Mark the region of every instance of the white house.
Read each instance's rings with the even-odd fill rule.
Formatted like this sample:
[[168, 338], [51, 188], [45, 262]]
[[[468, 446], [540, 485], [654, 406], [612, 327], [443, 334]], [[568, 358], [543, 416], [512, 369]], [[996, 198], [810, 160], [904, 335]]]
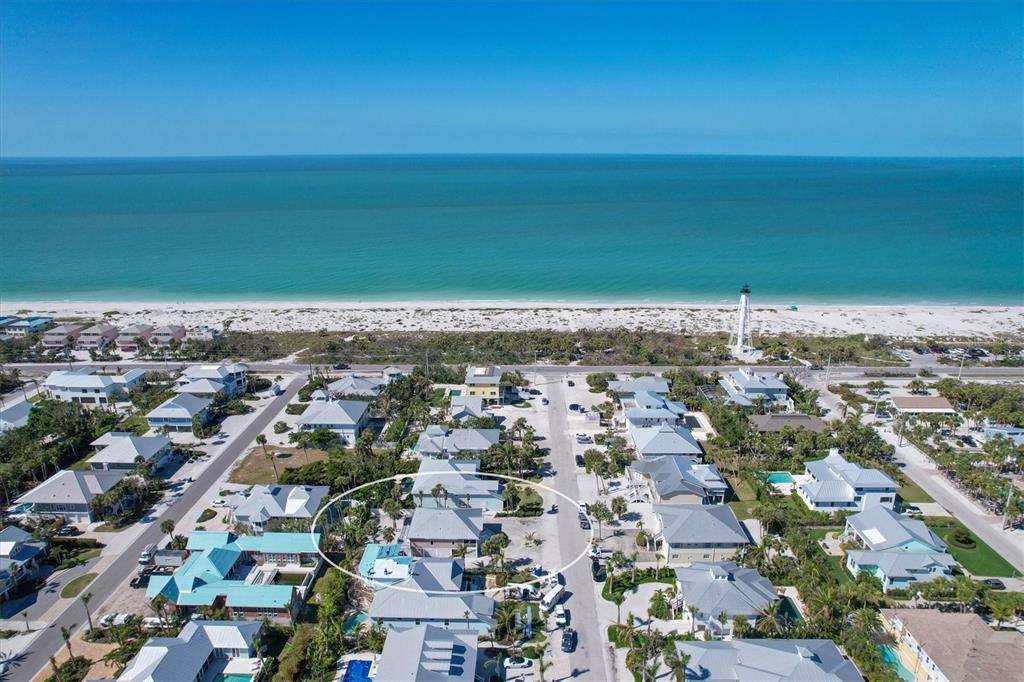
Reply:
[[56, 371], [51, 373], [44, 382], [43, 387], [53, 399], [81, 404], [85, 406], [96, 405], [106, 405], [126, 401], [128, 392], [143, 382], [146, 372], [141, 369], [131, 369], [120, 375], [97, 374], [95, 368], [83, 368], [81, 369]]
[[234, 621], [200, 620], [186, 623], [177, 637], [150, 638], [128, 664], [116, 682], [205, 682], [209, 680], [251, 680], [259, 670], [260, 662], [255, 643], [262, 628], [261, 621]]
[[727, 395], [727, 402], [749, 407], [761, 402], [770, 407], [780, 407], [791, 410], [793, 406], [793, 402], [789, 395], [789, 386], [780, 378], [761, 375], [748, 368], [740, 368], [725, 375], [719, 382]]
[[87, 523], [93, 521], [90, 505], [91, 500], [98, 495], [107, 492], [123, 479], [127, 472], [122, 470], [112, 471], [79, 471], [61, 470], [15, 500], [16, 504], [32, 504], [31, 513], [47, 519], [62, 519], [68, 523]]
[[[503, 506], [499, 480], [495, 478], [484, 478], [479, 475], [480, 465], [479, 460], [422, 458], [420, 465], [418, 475], [414, 480], [411, 492], [414, 500], [419, 506], [441, 508], [448, 506], [455, 508], [477, 508], [489, 511], [501, 511]], [[432, 493], [436, 485], [441, 485], [444, 491], [441, 497], [435, 499]]]
[[804, 481], [797, 484], [796, 492], [810, 509], [829, 513], [835, 511], [863, 511], [877, 505], [886, 507], [890, 509], [894, 507], [898, 484], [880, 470], [863, 468], [857, 464], [849, 462], [839, 454], [837, 449], [832, 449], [825, 459], [805, 463]]
[[654, 534], [656, 546], [667, 549], [667, 565], [675, 565], [704, 560], [716, 561], [733, 557], [737, 551], [751, 543], [749, 536], [737, 519], [731, 508], [725, 505], [655, 504], [653, 508], [657, 522]]
[[229, 397], [241, 395], [247, 389], [247, 380], [248, 366], [242, 363], [219, 364], [195, 365], [186, 368], [176, 380], [176, 390], [197, 395], [210, 395], [210, 391], [220, 387], [217, 392], [222, 392]]
[[369, 421], [368, 406], [367, 402], [342, 400], [338, 401], [316, 402], [311, 403], [297, 420], [297, 424], [300, 430], [309, 431], [320, 429], [326, 429], [335, 433], [343, 444], [353, 445]]
[[482, 634], [495, 624], [494, 618], [496, 602], [489, 596], [464, 592], [464, 564], [462, 560], [443, 558], [419, 558], [412, 565], [408, 577], [395, 585], [406, 589], [383, 589], [375, 592], [369, 611], [370, 619], [390, 629], [405, 630], [422, 625], [431, 625], [442, 629]]
[[201, 423], [206, 424], [210, 420], [209, 408], [212, 403], [210, 399], [184, 393], [169, 399], [147, 414], [147, 421], [151, 429], [165, 429], [182, 432], [192, 431], [193, 419], [198, 416]]
[[91, 442], [97, 452], [87, 462], [93, 470], [133, 470], [139, 458], [157, 468], [161, 466], [164, 460], [172, 451], [172, 441], [165, 436], [136, 436], [132, 433], [120, 432], [110, 432]]

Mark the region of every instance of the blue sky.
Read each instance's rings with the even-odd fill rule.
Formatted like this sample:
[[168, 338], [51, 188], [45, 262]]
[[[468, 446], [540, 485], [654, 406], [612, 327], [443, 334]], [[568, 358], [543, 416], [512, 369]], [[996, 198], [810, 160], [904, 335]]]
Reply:
[[479, 152], [595, 152], [849, 155], [1020, 156], [1022, 152], [1022, 11], [1020, 2], [701, 3], [447, 3], [59, 2], [4, 0], [0, 3], [0, 156], [117, 156]]

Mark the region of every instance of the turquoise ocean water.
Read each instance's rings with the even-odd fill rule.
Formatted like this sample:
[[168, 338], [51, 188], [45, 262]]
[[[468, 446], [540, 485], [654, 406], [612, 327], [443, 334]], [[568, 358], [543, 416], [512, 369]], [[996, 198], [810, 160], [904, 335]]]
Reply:
[[490, 299], [650, 301], [732, 301], [741, 283], [750, 282], [757, 302], [914, 302], [980, 304], [1024, 304], [1024, 234], [1021, 160], [877, 159], [626, 156], [402, 156], [151, 160], [0, 161], [0, 297], [5, 299], [182, 300], [327, 300]]

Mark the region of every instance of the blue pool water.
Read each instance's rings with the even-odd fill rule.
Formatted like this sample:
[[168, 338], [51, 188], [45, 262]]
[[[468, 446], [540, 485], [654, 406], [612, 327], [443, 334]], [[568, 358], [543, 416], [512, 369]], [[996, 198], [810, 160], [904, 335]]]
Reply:
[[792, 483], [795, 481], [789, 472], [772, 472], [767, 475], [766, 480], [769, 484], [786, 483]]
[[353, 660], [348, 663], [344, 677], [342, 682], [370, 682], [369, 671], [371, 666], [371, 662], [366, 660]]
[[215, 682], [251, 682], [253, 676], [249, 674], [218, 674], [215, 679]]
[[342, 630], [347, 634], [354, 632], [362, 623], [368, 619], [367, 613], [357, 612], [350, 617], [345, 623]]
[[883, 646], [878, 646], [883, 659], [890, 667], [894, 668], [899, 677], [907, 682], [911, 682], [915, 679], [913, 673], [903, 666], [898, 657], [889, 647]]

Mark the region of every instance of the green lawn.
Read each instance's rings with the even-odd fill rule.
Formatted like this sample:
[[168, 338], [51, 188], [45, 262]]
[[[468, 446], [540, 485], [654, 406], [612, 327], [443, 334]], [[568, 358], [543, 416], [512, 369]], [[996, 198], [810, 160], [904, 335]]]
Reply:
[[85, 588], [98, 574], [96, 573], [87, 573], [72, 580], [66, 584], [60, 593], [60, 598], [76, 598]]
[[[962, 566], [974, 576], [989, 577], [1014, 577], [1020, 574], [1014, 567], [976, 535], [968, 530], [976, 545], [973, 549], [965, 549], [947, 542], [949, 551]], [[925, 521], [938, 536], [945, 540], [946, 536], [955, 530], [955, 527], [946, 527], [940, 523], [934, 525], [930, 519]]]
[[750, 501], [756, 499], [756, 493], [747, 481], [736, 477], [729, 477], [727, 480], [732, 489], [733, 499], [741, 501]]
[[754, 518], [753, 510], [757, 507], [758, 503], [756, 500], [751, 500], [747, 501], [731, 501], [726, 504], [731, 507], [736, 516], [740, 520]]
[[[845, 557], [828, 555], [819, 545], [819, 550], [827, 559], [831, 572], [836, 578], [840, 584], [852, 582], [853, 578], [850, 573], [846, 570], [844, 563]], [[820, 541], [829, 533], [843, 530], [839, 527], [817, 527], [807, 529], [807, 533], [816, 541]]]
[[902, 485], [897, 489], [897, 493], [904, 502], [913, 504], [920, 503], [929, 503], [934, 502], [933, 498], [908, 477], [904, 475], [899, 475], [898, 482]]

